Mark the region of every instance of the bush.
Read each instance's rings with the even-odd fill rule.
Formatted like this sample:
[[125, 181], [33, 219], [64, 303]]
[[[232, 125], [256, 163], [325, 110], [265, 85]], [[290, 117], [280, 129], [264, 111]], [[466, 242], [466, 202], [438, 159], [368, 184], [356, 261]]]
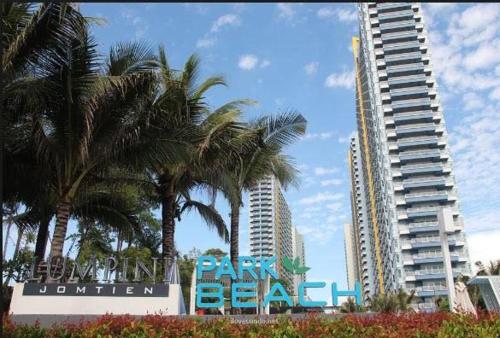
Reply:
[[401, 338], [406, 337], [425, 338], [434, 337], [443, 338], [448, 337], [495, 338], [500, 336], [500, 314], [480, 314], [478, 318], [441, 312], [429, 314], [418, 313], [396, 314], [381, 314], [334, 316], [325, 316], [311, 315], [303, 319], [292, 320], [289, 316], [282, 316], [261, 324], [251, 323], [233, 323], [231, 317], [221, 317], [217, 319], [204, 321], [200, 319], [173, 317], [165, 317], [158, 315], [150, 315], [137, 319], [131, 316], [119, 316], [105, 315], [97, 320], [75, 324], [56, 325], [48, 329], [41, 328], [37, 325], [29, 326], [16, 326], [8, 318], [4, 320], [2, 333], [4, 337], [107, 337], [213, 337], [280, 337], [296, 338], [301, 337], [376, 337]]

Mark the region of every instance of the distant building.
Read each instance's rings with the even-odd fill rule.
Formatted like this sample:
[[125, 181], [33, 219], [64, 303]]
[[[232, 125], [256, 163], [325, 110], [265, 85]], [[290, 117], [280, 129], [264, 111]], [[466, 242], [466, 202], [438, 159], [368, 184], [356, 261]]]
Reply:
[[[304, 238], [302, 234], [300, 234], [296, 227], [293, 227], [292, 237], [293, 247], [293, 257], [299, 257], [300, 266], [305, 266], [306, 264], [305, 251]], [[294, 275], [294, 287], [295, 295], [299, 294], [298, 293], [298, 285], [301, 283], [306, 281], [306, 273], [299, 275]]]
[[360, 37], [353, 38], [353, 49], [355, 65], [356, 109], [362, 177], [359, 183], [364, 191], [366, 212], [365, 217], [370, 238], [364, 238], [370, 246], [373, 281], [369, 286], [369, 292], [375, 294], [395, 291], [401, 288], [416, 291], [415, 306], [421, 310], [430, 310], [435, 308], [434, 300], [436, 296], [447, 296], [447, 291], [437, 221], [438, 210], [444, 207], [450, 207], [453, 215], [454, 231], [448, 236], [453, 276], [465, 275], [470, 276], [471, 272], [463, 222], [459, 208], [458, 197], [444, 118], [433, 68], [426, 29], [420, 3], [371, 2], [358, 4]]
[[283, 258], [286, 256], [293, 260], [294, 253], [292, 235], [292, 224], [291, 213], [281, 190], [281, 186], [278, 180], [273, 176], [269, 176], [260, 181], [250, 189], [250, 251], [251, 256], [256, 257], [267, 257], [276, 256], [277, 261], [277, 265], [276, 269], [281, 279], [285, 281], [289, 286], [290, 293], [293, 293], [294, 283], [294, 276], [283, 267]]
[[357, 239], [355, 234], [355, 230], [353, 224], [345, 223], [344, 226], [344, 241], [345, 257], [347, 272], [347, 278], [348, 286], [352, 291], [354, 288], [355, 282], [360, 280], [359, 269], [359, 264], [358, 266], [359, 259], [357, 247]]
[[[365, 190], [363, 185], [364, 179], [361, 154], [358, 133], [351, 137], [350, 144], [350, 148], [348, 154], [348, 160], [351, 182], [351, 193], [350, 195], [352, 215], [352, 234], [354, 255], [356, 259], [355, 267], [351, 267], [351, 269], [356, 269], [356, 279], [362, 284], [364, 302], [368, 301], [373, 295], [373, 267], [372, 260], [373, 236], [371, 236], [372, 230], [368, 221]], [[351, 286], [355, 283], [353, 281], [348, 284]]]

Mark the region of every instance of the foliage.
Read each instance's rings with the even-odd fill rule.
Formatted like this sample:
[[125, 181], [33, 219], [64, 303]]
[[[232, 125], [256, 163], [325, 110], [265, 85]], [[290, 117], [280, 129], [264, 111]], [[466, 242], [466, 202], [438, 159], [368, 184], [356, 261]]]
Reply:
[[370, 310], [377, 312], [389, 313], [390, 312], [403, 312], [412, 311], [412, 308], [410, 306], [412, 301], [414, 297], [414, 290], [408, 295], [403, 289], [399, 289], [397, 293], [391, 293], [379, 294], [374, 297], [370, 302]]
[[213, 256], [219, 259], [227, 255], [227, 252], [226, 252], [219, 248], [210, 248], [203, 253], [203, 255], [208, 256]]
[[41, 328], [37, 326], [16, 326], [7, 317], [3, 326], [3, 337], [136, 337], [294, 337], [346, 337], [398, 338], [411, 337], [429, 338], [434, 337], [444, 338], [449, 337], [497, 338], [500, 331], [500, 314], [482, 314], [478, 317], [440, 313], [398, 314], [374, 314], [337, 316], [333, 315], [318, 316], [310, 315], [304, 318], [294, 320], [290, 317], [284, 316], [266, 318], [266, 322], [255, 324], [232, 323], [228, 317], [212, 320], [201, 320], [177, 317], [166, 317], [159, 315], [148, 315], [139, 319], [132, 316], [115, 316], [107, 315], [93, 321], [70, 325], [56, 325], [50, 328]]
[[352, 297], [348, 297], [346, 302], [345, 302], [341, 305], [340, 312], [343, 313], [355, 313], [364, 312], [367, 310], [364, 306], [356, 304], [356, 300]]

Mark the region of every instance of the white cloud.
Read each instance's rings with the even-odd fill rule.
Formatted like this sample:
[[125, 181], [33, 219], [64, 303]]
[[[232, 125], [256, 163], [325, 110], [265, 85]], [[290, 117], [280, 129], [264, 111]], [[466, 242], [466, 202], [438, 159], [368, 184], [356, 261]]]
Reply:
[[142, 16], [136, 15], [135, 11], [129, 10], [123, 10], [121, 13], [122, 18], [126, 19], [135, 29], [135, 37], [138, 38], [142, 38], [148, 30], [149, 26], [147, 22]]
[[319, 65], [319, 62], [314, 61], [309, 63], [304, 66], [304, 71], [305, 71], [307, 75], [313, 75], [317, 73]]
[[198, 48], [208, 48], [214, 46], [217, 40], [217, 39], [213, 37], [211, 38], [206, 37], [208, 38], [204, 38], [197, 41], [196, 46]]
[[464, 65], [470, 70], [482, 69], [487, 68], [500, 62], [500, 39], [497, 40], [485, 42], [480, 45], [476, 50], [466, 56], [464, 60]]
[[335, 10], [331, 7], [321, 7], [317, 12], [317, 16], [322, 19], [334, 17], [335, 15]]
[[483, 99], [477, 94], [473, 92], [468, 92], [470, 93], [466, 93], [463, 97], [464, 109], [470, 111], [470, 110], [474, 110], [482, 108], [484, 106]]
[[238, 25], [242, 22], [241, 21], [239, 16], [235, 14], [226, 14], [216, 19], [212, 25], [211, 32], [218, 32], [222, 27], [227, 26], [234, 26]]
[[[490, 261], [495, 261], [500, 259], [500, 255], [498, 253], [498, 247], [500, 240], [500, 229], [496, 229], [491, 231], [470, 234], [467, 236], [467, 240], [469, 247], [469, 252], [471, 264], [475, 269], [474, 263], [478, 261], [482, 262], [486, 265], [488, 265]], [[500, 218], [500, 214], [496, 216]]]
[[340, 9], [337, 11], [337, 15], [340, 21], [345, 22], [350, 22], [357, 21], [358, 17], [357, 15], [357, 11], [355, 9], [351, 10], [344, 9]]
[[340, 179], [330, 179], [326, 180], [322, 180], [321, 182], [321, 186], [342, 185], [341, 184], [344, 182]]
[[276, 5], [279, 13], [279, 17], [287, 20], [291, 20], [294, 18], [295, 14], [295, 10], [293, 9], [291, 4], [285, 3], [279, 3]]
[[265, 68], [271, 65], [271, 62], [269, 60], [265, 59], [263, 60], [262, 60], [259, 67], [261, 68]]
[[322, 7], [317, 11], [317, 15], [320, 19], [324, 19], [337, 18], [339, 21], [344, 22], [353, 22], [358, 20], [358, 17], [356, 9], [350, 9], [352, 10], [341, 8], [335, 9], [331, 7]]
[[324, 82], [325, 87], [329, 88], [342, 87], [340, 88], [352, 89], [354, 86], [354, 71], [345, 71], [347, 72], [339, 73], [333, 73], [328, 76], [325, 80], [325, 84]]
[[303, 198], [299, 200], [299, 204], [304, 205], [309, 205], [316, 204], [321, 202], [338, 200], [343, 198], [343, 195], [340, 193], [324, 193], [320, 192], [315, 195]]
[[500, 87], [495, 88], [489, 95], [489, 98], [492, 100], [499, 100], [500, 102]]
[[307, 140], [317, 139], [324, 140], [332, 138], [335, 134], [335, 132], [331, 131], [327, 131], [329, 132], [312, 133], [308, 133], [303, 136], [302, 139]]
[[332, 168], [316, 167], [314, 170], [314, 172], [316, 176], [320, 176], [335, 173], [339, 171], [339, 169], [337, 168]]
[[259, 60], [258, 57], [252, 54], [248, 54], [240, 56], [238, 64], [239, 68], [243, 69], [244, 70], [250, 70], [254, 69], [257, 65]]

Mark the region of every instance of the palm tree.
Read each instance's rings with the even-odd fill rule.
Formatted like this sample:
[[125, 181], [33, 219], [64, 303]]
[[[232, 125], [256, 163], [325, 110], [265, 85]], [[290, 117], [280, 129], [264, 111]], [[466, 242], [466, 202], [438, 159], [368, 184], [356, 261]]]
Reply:
[[352, 297], [348, 297], [346, 301], [341, 305], [340, 312], [343, 313], [347, 313], [364, 312], [365, 310], [365, 308], [363, 306], [356, 304], [356, 302], [354, 298]]
[[[1, 82], [1, 96], [0, 100], [2, 107], [0, 142], [0, 160], [4, 165], [3, 179], [6, 183], [3, 192], [0, 197], [2, 206], [5, 200], [10, 201], [25, 202], [19, 189], [10, 189], [13, 183], [18, 185], [35, 174], [32, 170], [28, 176], [23, 176], [21, 172], [13, 170], [16, 175], [7, 179], [5, 175], [17, 162], [11, 160], [14, 155], [12, 147], [4, 146], [6, 139], [12, 145], [17, 145], [12, 140], [11, 136], [17, 136], [22, 134], [12, 133], [12, 128], [19, 125], [40, 103], [39, 99], [44, 90], [43, 86], [38, 85], [37, 72], [44, 63], [54, 62], [57, 58], [57, 48], [66, 45], [85, 24], [85, 19], [70, 4], [56, 3], [39, 4], [35, 11], [32, 3], [1, 2], [0, 7], [2, 22], [2, 54], [0, 74]], [[37, 242], [37, 251], [41, 251], [41, 243]], [[39, 224], [42, 230], [47, 228]], [[43, 223], [48, 225], [50, 219]]]
[[297, 171], [294, 167], [290, 158], [282, 154], [283, 147], [291, 143], [305, 133], [306, 121], [301, 114], [293, 112], [287, 112], [275, 117], [271, 116], [263, 117], [250, 124], [252, 128], [250, 132], [258, 137], [254, 147], [242, 153], [232, 166], [220, 178], [220, 188], [229, 201], [231, 210], [231, 222], [230, 231], [231, 235], [230, 246], [230, 255], [232, 264], [236, 267], [239, 254], [239, 221], [240, 209], [243, 204], [242, 198], [243, 192], [249, 189], [261, 179], [268, 175], [275, 175], [283, 186], [290, 184], [296, 184], [297, 176]]
[[370, 310], [378, 312], [405, 312], [412, 311], [411, 303], [414, 298], [415, 291], [413, 289], [409, 295], [403, 289], [399, 289], [397, 293], [378, 294], [371, 300], [370, 305]]
[[189, 156], [175, 163], [159, 163], [149, 167], [147, 171], [150, 183], [156, 190], [162, 213], [162, 253], [164, 258], [174, 259], [175, 253], [174, 243], [175, 219], [180, 219], [182, 212], [195, 208], [205, 220], [209, 226], [215, 229], [221, 238], [228, 240], [229, 236], [224, 220], [218, 213], [213, 204], [209, 205], [191, 199], [190, 193], [194, 188], [210, 189], [213, 181], [224, 167], [243, 149], [248, 146], [249, 137], [244, 132], [245, 128], [238, 120], [240, 113], [238, 107], [248, 102], [242, 100], [228, 103], [211, 112], [205, 100], [205, 93], [215, 86], [226, 85], [222, 77], [211, 77], [198, 84], [197, 78], [200, 62], [196, 55], [190, 56], [180, 71], [170, 68], [164, 49], [160, 47], [158, 65], [161, 81], [161, 90], [156, 96], [154, 106], [155, 113], [154, 124], [163, 128], [171, 128], [188, 142], [183, 146]]
[[486, 266], [480, 261], [478, 261], [474, 264], [477, 266], [478, 270], [477, 274], [478, 276], [493, 275], [500, 275], [500, 260], [496, 260], [498, 261], [490, 261], [488, 266]]

